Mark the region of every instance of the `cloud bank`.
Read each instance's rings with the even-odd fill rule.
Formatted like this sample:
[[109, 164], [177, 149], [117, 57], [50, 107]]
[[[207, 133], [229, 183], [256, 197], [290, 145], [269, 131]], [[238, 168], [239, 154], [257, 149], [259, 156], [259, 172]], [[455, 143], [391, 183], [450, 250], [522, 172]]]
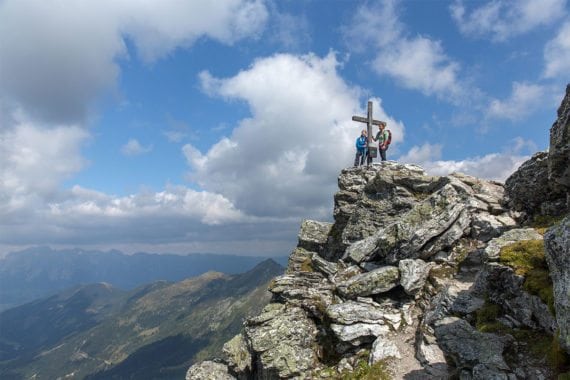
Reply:
[[176, 48], [189, 47], [202, 37], [210, 38], [225, 44], [232, 44], [243, 38], [258, 36], [263, 29], [268, 17], [268, 11], [262, 0], [221, 0], [213, 2], [166, 0], [158, 2], [144, 2], [128, 0], [75, 1], [4, 0], [0, 4], [0, 56], [2, 60], [0, 67], [0, 97], [21, 106], [30, 114], [45, 122], [66, 123], [83, 122], [97, 97], [104, 91], [112, 91], [120, 72], [118, 60], [130, 58], [125, 39], [132, 41], [140, 58], [150, 63], [167, 55]]

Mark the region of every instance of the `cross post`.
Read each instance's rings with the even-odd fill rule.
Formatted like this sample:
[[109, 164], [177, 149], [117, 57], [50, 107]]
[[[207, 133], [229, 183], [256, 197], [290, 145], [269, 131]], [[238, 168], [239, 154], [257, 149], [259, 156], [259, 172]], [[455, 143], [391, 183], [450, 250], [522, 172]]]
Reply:
[[355, 121], [365, 123], [367, 124], [367, 132], [369, 141], [370, 141], [372, 132], [372, 125], [379, 125], [384, 124], [384, 122], [379, 120], [374, 120], [373, 117], [373, 109], [372, 102], [368, 101], [367, 117], [366, 118], [358, 116], [352, 116], [352, 120]]

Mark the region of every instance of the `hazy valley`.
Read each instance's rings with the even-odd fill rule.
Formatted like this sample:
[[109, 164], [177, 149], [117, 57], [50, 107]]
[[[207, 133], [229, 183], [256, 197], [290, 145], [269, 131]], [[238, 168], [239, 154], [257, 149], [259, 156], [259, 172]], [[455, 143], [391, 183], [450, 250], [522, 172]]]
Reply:
[[269, 281], [284, 269], [272, 260], [266, 260], [244, 274], [228, 275], [217, 272], [209, 272], [197, 277], [174, 283], [160, 281], [125, 292], [104, 283], [80, 286], [0, 313], [0, 377], [12, 379], [26, 378], [51, 379], [62, 377], [98, 379], [123, 378], [180, 378], [192, 362], [211, 357], [229, 339], [239, 331], [246, 316], [258, 313], [270, 298], [266, 289]]

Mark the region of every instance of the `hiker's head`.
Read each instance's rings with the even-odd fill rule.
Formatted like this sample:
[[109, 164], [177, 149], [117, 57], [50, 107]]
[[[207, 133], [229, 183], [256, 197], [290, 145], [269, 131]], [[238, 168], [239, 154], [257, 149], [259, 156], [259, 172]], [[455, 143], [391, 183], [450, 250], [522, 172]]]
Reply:
[[383, 130], [385, 128], [386, 124], [387, 123], [381, 122], [378, 126], [380, 130]]
[[361, 136], [366, 136], [367, 134], [367, 132], [364, 128], [361, 132]]

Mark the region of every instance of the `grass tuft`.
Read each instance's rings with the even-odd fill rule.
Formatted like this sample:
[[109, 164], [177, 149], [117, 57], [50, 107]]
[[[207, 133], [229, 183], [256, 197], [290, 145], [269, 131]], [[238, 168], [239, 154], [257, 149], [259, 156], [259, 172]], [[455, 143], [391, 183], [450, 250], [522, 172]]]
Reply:
[[387, 361], [383, 360], [376, 363], [370, 366], [366, 360], [362, 359], [363, 360], [359, 360], [354, 369], [354, 371], [346, 373], [345, 372], [341, 373], [340, 380], [391, 380], [391, 374], [388, 368]]
[[553, 287], [545, 257], [544, 244], [542, 240], [523, 240], [503, 247], [500, 252], [500, 262], [513, 268], [516, 274], [521, 275], [525, 277], [523, 287], [528, 293], [538, 296], [548, 307], [553, 316], [555, 315], [554, 302]]
[[539, 215], [534, 217], [530, 227], [534, 228], [540, 234], [544, 235], [549, 228], [563, 219], [563, 215], [561, 216], [555, 216]]

